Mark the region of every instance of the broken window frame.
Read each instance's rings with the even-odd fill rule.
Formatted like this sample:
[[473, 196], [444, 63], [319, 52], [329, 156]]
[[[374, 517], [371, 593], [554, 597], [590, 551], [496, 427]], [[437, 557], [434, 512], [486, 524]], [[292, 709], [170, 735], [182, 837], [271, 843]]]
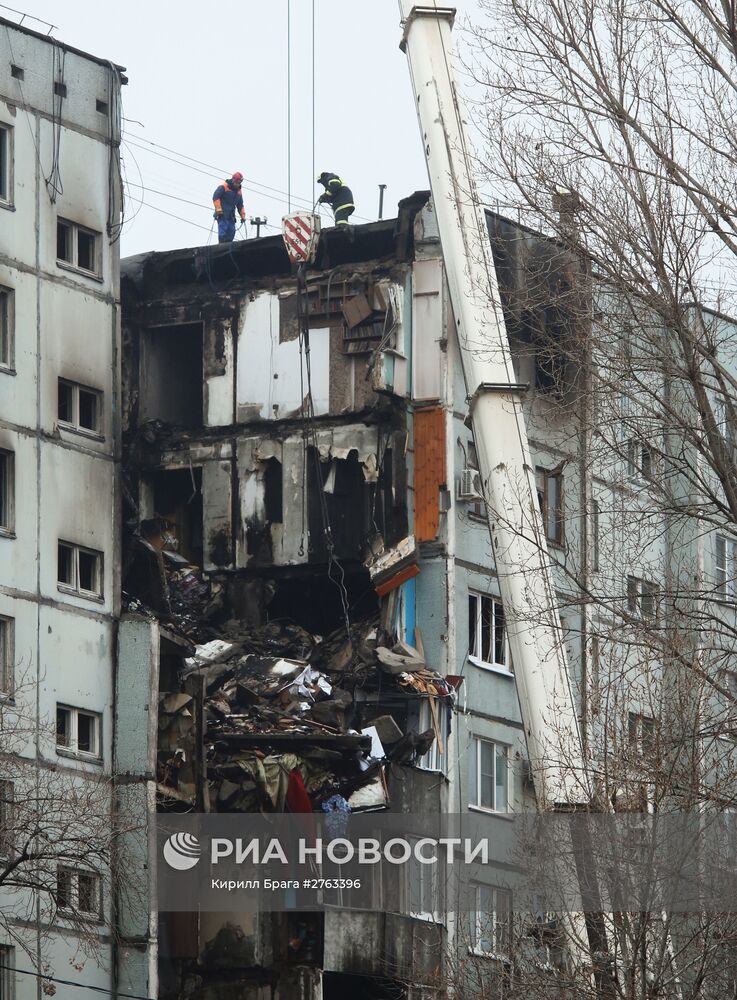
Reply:
[[0, 615], [0, 698], [12, 698], [14, 693], [14, 666], [15, 644], [15, 619], [4, 615]]
[[[102, 403], [103, 395], [102, 391], [59, 377], [58, 382], [57, 411], [57, 422], [65, 428], [92, 437], [102, 439]], [[95, 427], [89, 427], [81, 423], [81, 409], [80, 400], [83, 393], [94, 399], [95, 413]], [[71, 419], [65, 419], [60, 416], [62, 387], [70, 391]]]
[[[470, 809], [492, 813], [506, 813], [510, 811], [511, 775], [510, 746], [501, 742], [478, 736], [473, 736], [474, 745], [473, 750], [476, 756], [476, 786], [474, 790], [474, 801], [468, 804]], [[491, 747], [492, 773], [482, 774], [482, 750], [484, 746]], [[483, 776], [491, 778], [490, 785], [491, 795], [487, 796], [492, 805], [483, 804], [482, 781]], [[500, 758], [504, 761], [503, 782], [499, 783], [498, 764]], [[503, 801], [499, 800], [497, 789], [503, 790]]]
[[[57, 563], [57, 589], [61, 592], [71, 594], [93, 600], [102, 601], [104, 596], [104, 581], [103, 572], [104, 568], [103, 553], [65, 540], [59, 539], [57, 546], [58, 550]], [[88, 589], [81, 586], [80, 581], [80, 555], [88, 555], [94, 558], [94, 573], [96, 589]], [[60, 579], [61, 563], [61, 552], [62, 548], [70, 551], [72, 582]]]
[[[538, 466], [535, 470], [535, 480], [538, 503], [542, 518], [545, 536], [548, 542], [557, 546], [563, 546], [565, 533], [564, 502], [564, 489], [563, 474], [559, 466], [556, 470], [549, 470]], [[551, 507], [551, 494], [552, 484], [555, 484], [555, 493], [553, 502]]]
[[[57, 702], [56, 711], [56, 748], [57, 754], [98, 762], [102, 761], [102, 715], [98, 713]], [[91, 750], [79, 749], [79, 718], [90, 720], [90, 742]], [[64, 717], [67, 721], [64, 726], [64, 738], [67, 742], [60, 742], [60, 717]]]
[[14, 537], [15, 531], [15, 453], [6, 449], [0, 449], [0, 535], [8, 537]]
[[[102, 880], [98, 872], [59, 864], [57, 868], [57, 880], [56, 899], [57, 909], [60, 915], [73, 914], [77, 917], [98, 920], [102, 917]], [[82, 880], [89, 881], [92, 889], [90, 898], [94, 901], [94, 909], [82, 905]], [[68, 885], [63, 894], [60, 889], [62, 879], [66, 880]], [[68, 900], [61, 901], [64, 896], [68, 896]]]
[[[97, 232], [70, 220], [59, 217], [57, 221], [57, 266], [66, 269], [70, 269], [88, 276], [101, 278], [101, 233]], [[89, 268], [79, 263], [80, 259], [80, 235], [90, 237], [92, 241], [93, 268]], [[64, 251], [67, 256], [59, 256], [61, 228], [67, 231], [64, 237]]]
[[[486, 521], [486, 502], [482, 499], [471, 501], [467, 504], [467, 511], [469, 516], [475, 519]], [[467, 455], [468, 467], [480, 473], [477, 453], [474, 441], [469, 439], [467, 447]]]
[[[476, 956], [508, 961], [511, 955], [513, 910], [513, 898], [511, 890], [493, 885], [475, 883], [471, 885], [474, 895], [474, 909], [469, 912], [470, 952]], [[502, 899], [504, 902], [504, 919], [499, 917]], [[491, 947], [483, 947], [483, 941], [488, 941]], [[487, 894], [485, 901], [482, 894]]]
[[13, 289], [0, 285], [0, 370], [13, 373], [14, 369], [14, 293]]
[[[436, 738], [427, 753], [416, 761], [419, 769], [446, 774], [446, 751], [447, 715], [448, 707], [444, 700], [435, 698], [435, 708], [437, 715], [438, 728], [443, 737], [443, 751], [441, 752]], [[422, 733], [434, 728], [429, 697], [422, 697], [419, 707], [418, 733]]]
[[11, 207], [13, 203], [13, 174], [14, 152], [14, 131], [12, 126], [2, 122], [0, 126], [0, 205]]
[[[468, 660], [477, 666], [510, 676], [513, 675], [510, 650], [503, 603], [497, 595], [485, 594], [475, 591], [469, 591], [469, 649]], [[484, 623], [487, 619], [489, 623], [489, 654], [494, 653], [494, 659], [485, 659], [483, 655], [484, 641]], [[502, 648], [502, 659], [497, 659], [497, 649]], [[475, 615], [472, 611], [473, 601], [476, 605]], [[500, 617], [502, 626], [498, 626]], [[486, 619], [484, 614], [486, 608]]]

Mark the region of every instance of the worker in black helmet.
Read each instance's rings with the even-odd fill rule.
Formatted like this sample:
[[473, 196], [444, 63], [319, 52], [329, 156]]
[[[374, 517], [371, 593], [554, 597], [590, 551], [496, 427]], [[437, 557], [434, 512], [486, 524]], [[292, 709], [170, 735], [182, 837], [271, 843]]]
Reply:
[[317, 177], [317, 182], [323, 185], [326, 189], [317, 202], [331, 205], [336, 226], [347, 225], [349, 217], [355, 210], [351, 189], [334, 173], [324, 172]]

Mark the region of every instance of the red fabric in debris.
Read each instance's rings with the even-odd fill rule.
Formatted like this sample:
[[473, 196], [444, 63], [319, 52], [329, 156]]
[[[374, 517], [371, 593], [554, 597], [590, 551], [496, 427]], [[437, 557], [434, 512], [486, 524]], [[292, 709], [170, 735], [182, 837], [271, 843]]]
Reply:
[[295, 768], [290, 772], [286, 796], [287, 811], [298, 813], [313, 813], [312, 803], [306, 791], [302, 777], [298, 769]]

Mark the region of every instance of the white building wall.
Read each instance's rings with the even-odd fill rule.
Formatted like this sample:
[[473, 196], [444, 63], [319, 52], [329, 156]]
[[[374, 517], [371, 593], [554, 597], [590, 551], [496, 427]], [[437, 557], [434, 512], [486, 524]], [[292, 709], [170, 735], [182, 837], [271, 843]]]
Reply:
[[[40, 767], [69, 768], [82, 779], [112, 773], [114, 638], [119, 605], [118, 491], [119, 429], [117, 419], [119, 386], [119, 248], [115, 238], [120, 215], [118, 156], [121, 73], [117, 67], [0, 19], [0, 125], [11, 129], [12, 181], [8, 203], [0, 202], [0, 285], [13, 291], [14, 347], [10, 371], [0, 367], [0, 447], [15, 453], [15, 521], [13, 535], [0, 533], [0, 614], [14, 619], [16, 684], [19, 703], [35, 722]], [[79, 959], [79, 940], [67, 929], [24, 928], [27, 949], [16, 946], [16, 967], [33, 972], [41, 961], [48, 976], [75, 981], [74, 987], [57, 984], [57, 998], [79, 996], [81, 986], [115, 989], [108, 912], [99, 926], [100, 940], [92, 960]], [[57, 753], [54, 724], [57, 702], [102, 715], [102, 756], [99, 763], [85, 763]], [[57, 545], [59, 538], [102, 552], [102, 596], [97, 600], [59, 591], [57, 573]], [[58, 425], [58, 378], [101, 391], [101, 423], [97, 435], [71, 430]], [[95, 232], [99, 274], [86, 274], [57, 261], [57, 220], [61, 217]], [[18, 1000], [37, 996], [37, 978], [21, 971], [15, 976]], [[64, 188], [53, 201], [45, 180], [51, 173], [57, 139], [59, 177]], [[54, 81], [65, 84], [66, 97], [54, 97]], [[22, 81], [11, 73], [11, 63], [24, 71]], [[101, 113], [97, 101], [105, 102], [108, 114]]]

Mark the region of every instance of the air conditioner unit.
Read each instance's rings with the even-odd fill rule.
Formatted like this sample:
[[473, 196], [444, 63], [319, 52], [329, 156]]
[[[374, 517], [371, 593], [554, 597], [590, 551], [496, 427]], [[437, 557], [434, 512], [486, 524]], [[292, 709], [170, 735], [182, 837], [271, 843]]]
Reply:
[[461, 472], [459, 485], [458, 500], [475, 501], [483, 500], [483, 488], [480, 474], [478, 470], [471, 468], [464, 468]]

